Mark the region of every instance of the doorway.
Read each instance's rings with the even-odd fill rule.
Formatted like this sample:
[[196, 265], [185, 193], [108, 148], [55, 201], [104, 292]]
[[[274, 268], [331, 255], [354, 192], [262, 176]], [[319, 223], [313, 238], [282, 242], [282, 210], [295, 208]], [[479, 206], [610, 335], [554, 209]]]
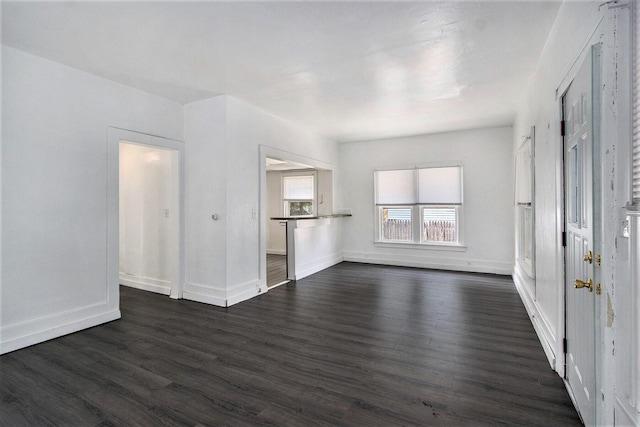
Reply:
[[167, 295], [176, 299], [182, 297], [184, 269], [184, 144], [178, 141], [121, 129], [109, 127], [107, 131], [108, 173], [108, 212], [107, 245], [108, 281], [110, 289], [117, 295], [120, 284]]
[[177, 166], [178, 151], [126, 141], [121, 141], [119, 148], [119, 244], [120, 284], [166, 295], [177, 294], [177, 286], [179, 218], [178, 192], [179, 172]]
[[[260, 284], [267, 289], [286, 283], [290, 280], [295, 280], [297, 267], [310, 263], [308, 259], [298, 258], [295, 249], [290, 249], [295, 246], [296, 228], [296, 221], [288, 221], [280, 219], [303, 215], [312, 212], [309, 217], [324, 216], [332, 214], [333, 204], [333, 173], [336, 165], [260, 144], [259, 166], [260, 170], [260, 245], [259, 251], [260, 267]], [[314, 175], [314, 193], [311, 210], [306, 196], [297, 192], [292, 198], [285, 198], [282, 175], [310, 175]], [[280, 270], [283, 266], [282, 259], [286, 259], [286, 280], [271, 279], [267, 273], [268, 255], [270, 254], [280, 255]], [[269, 236], [272, 231], [278, 236], [279, 246], [269, 243]], [[276, 179], [270, 178], [270, 186], [267, 180], [268, 172], [278, 172], [280, 176]], [[294, 185], [290, 187], [299, 190], [306, 185]]]
[[281, 190], [280, 175], [278, 168], [287, 162], [281, 160], [266, 157], [266, 206], [268, 219], [267, 232], [267, 253], [266, 257], [267, 277], [267, 287], [272, 288], [278, 286], [287, 282], [287, 250], [286, 227], [286, 221], [276, 220], [270, 219], [283, 216], [281, 205]]
[[[266, 201], [267, 219], [266, 248], [267, 288], [273, 288], [289, 282], [289, 263], [294, 261], [289, 253], [289, 229], [286, 218], [298, 216], [317, 215], [313, 208], [317, 208], [316, 196], [317, 192], [317, 171], [309, 165], [279, 158], [266, 157]], [[285, 181], [292, 179], [296, 182]]]
[[598, 155], [599, 151], [599, 119], [600, 115], [599, 90], [600, 45], [594, 45], [586, 56], [562, 98], [563, 131], [565, 236], [565, 379], [583, 422], [587, 425], [593, 425], [596, 419], [597, 362], [599, 335], [599, 326], [597, 306], [600, 290], [598, 249], [600, 238], [600, 227], [599, 196], [600, 180]]

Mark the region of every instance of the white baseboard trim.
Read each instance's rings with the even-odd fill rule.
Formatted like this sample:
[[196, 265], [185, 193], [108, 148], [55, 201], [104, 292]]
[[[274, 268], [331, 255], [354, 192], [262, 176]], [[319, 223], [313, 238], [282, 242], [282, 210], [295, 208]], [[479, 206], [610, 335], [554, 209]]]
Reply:
[[529, 290], [529, 288], [526, 284], [528, 277], [520, 267], [516, 264], [514, 268], [513, 279], [514, 283], [540, 342], [551, 367], [562, 376], [564, 374], [563, 369], [558, 362], [555, 349], [557, 345], [557, 338], [552, 332], [551, 326], [537, 304], [534, 297]]
[[121, 317], [120, 309], [111, 309], [105, 304], [97, 304], [54, 315], [0, 328], [0, 336], [2, 340], [0, 344], [0, 355], [65, 335], [115, 320]]
[[255, 279], [248, 282], [243, 283], [232, 287], [227, 290], [227, 306], [231, 306], [238, 303], [245, 301], [263, 293], [267, 289], [262, 289], [260, 283], [259, 279]]
[[295, 273], [295, 280], [299, 280], [303, 278], [316, 273], [339, 263], [344, 260], [342, 253], [335, 253], [326, 256], [319, 259], [315, 259], [311, 262], [304, 264], [300, 266], [296, 266]]
[[266, 292], [266, 288], [262, 287], [258, 279], [234, 286], [225, 290], [208, 287], [208, 286], [186, 283], [183, 292], [183, 299], [190, 300], [222, 307], [227, 307], [249, 299]]
[[136, 276], [120, 272], [119, 277], [119, 283], [122, 285], [134, 288], [166, 295], [171, 295], [171, 282], [163, 280]]
[[380, 254], [353, 252], [344, 252], [344, 261], [388, 265], [412, 267], [433, 269], [485, 273], [504, 275], [513, 275], [513, 265], [508, 262], [503, 262], [453, 258], [436, 258], [404, 254], [400, 255], [390, 254]]
[[185, 283], [182, 298], [188, 300], [209, 304], [222, 307], [226, 307], [226, 293], [224, 290], [213, 288], [207, 286], [189, 283]]

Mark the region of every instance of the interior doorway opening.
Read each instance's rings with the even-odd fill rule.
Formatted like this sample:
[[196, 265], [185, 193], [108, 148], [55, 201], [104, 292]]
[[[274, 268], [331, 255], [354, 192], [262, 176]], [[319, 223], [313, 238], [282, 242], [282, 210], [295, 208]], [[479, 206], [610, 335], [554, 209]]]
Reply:
[[312, 218], [331, 213], [332, 186], [331, 171], [317, 168], [306, 164], [286, 159], [266, 156], [266, 208], [267, 218], [266, 249], [267, 287], [272, 288], [286, 283], [295, 279], [293, 264], [295, 263], [295, 253], [293, 253], [294, 229], [289, 222], [298, 219]]
[[179, 270], [180, 266], [180, 187], [179, 150], [121, 140], [119, 144], [119, 283], [122, 285], [180, 298]]
[[[297, 249], [300, 227], [305, 228], [316, 223], [318, 219], [332, 214], [334, 196], [333, 179], [335, 165], [326, 162], [270, 147], [260, 145], [260, 174], [260, 283], [268, 289], [296, 280], [298, 273], [314, 267], [317, 262], [316, 252], [309, 248], [301, 252]], [[270, 255], [280, 255], [280, 270], [285, 269], [287, 275], [285, 280], [278, 279], [267, 273], [268, 259]], [[313, 197], [308, 196], [307, 192], [300, 190], [309, 186], [309, 175], [313, 175]], [[303, 243], [310, 243], [303, 237]], [[278, 240], [269, 239], [276, 236]]]
[[287, 241], [287, 230], [286, 221], [273, 219], [286, 216], [283, 207], [282, 173], [291, 170], [309, 170], [310, 166], [305, 165], [281, 159], [266, 157], [266, 207], [268, 220], [267, 224], [266, 249], [267, 288], [273, 288], [288, 283], [288, 263], [291, 261], [288, 256]]

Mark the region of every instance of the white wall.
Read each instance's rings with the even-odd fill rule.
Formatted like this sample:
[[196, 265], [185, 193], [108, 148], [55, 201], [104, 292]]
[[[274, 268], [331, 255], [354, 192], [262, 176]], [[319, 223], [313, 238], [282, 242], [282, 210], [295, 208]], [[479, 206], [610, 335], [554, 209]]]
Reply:
[[640, 279], [631, 275], [632, 268], [638, 270], [640, 265], [637, 248], [629, 248], [633, 244], [624, 230], [627, 220], [631, 219], [630, 234], [638, 241], [640, 229], [637, 219], [627, 217], [626, 205], [631, 203], [632, 169], [630, 160], [632, 156], [631, 139], [632, 120], [630, 63], [632, 57], [629, 53], [630, 41], [627, 37], [630, 31], [630, 14], [628, 8], [617, 8], [606, 17], [606, 37], [604, 43], [607, 47], [603, 55], [603, 88], [602, 94], [603, 130], [601, 151], [603, 189], [602, 193], [603, 231], [602, 252], [604, 261], [601, 274], [603, 296], [597, 300], [602, 328], [601, 341], [601, 354], [596, 358], [602, 378], [600, 387], [605, 397], [599, 415], [602, 424], [633, 425], [640, 426]]
[[[184, 107], [185, 172], [186, 188], [185, 193], [186, 239], [184, 298], [226, 306], [226, 240], [228, 219], [226, 198], [227, 178], [226, 97], [221, 96], [189, 104]], [[217, 220], [212, 219], [213, 214], [217, 215]]]
[[[265, 153], [269, 150], [284, 158], [330, 169], [338, 166], [338, 152], [337, 143], [314, 134], [236, 99], [225, 95], [185, 106], [185, 135], [187, 182], [187, 222], [185, 298], [226, 306], [245, 300], [266, 291], [266, 267], [263, 259], [266, 255], [266, 232], [267, 222]], [[324, 252], [334, 251], [336, 247], [333, 243], [326, 245]], [[213, 213], [219, 214], [217, 222], [210, 219]], [[342, 259], [339, 253], [332, 255], [334, 259]], [[331, 239], [338, 239], [337, 235], [331, 233]]]
[[[261, 195], [265, 185], [263, 173], [265, 160], [260, 150], [260, 146], [285, 151], [291, 154], [278, 157], [296, 161], [295, 154], [309, 160], [300, 162], [316, 167], [318, 162], [334, 165], [337, 170], [338, 160], [338, 152], [337, 143], [304, 130], [285, 121], [236, 99], [228, 97], [227, 105], [228, 129], [228, 188], [227, 199], [228, 207], [235, 213], [228, 228], [227, 243], [228, 265], [227, 278], [232, 299], [239, 300], [255, 292], [256, 286], [266, 289], [266, 269], [262, 264], [261, 231], [266, 225], [263, 213], [259, 212]], [[257, 217], [252, 217], [255, 209]], [[326, 251], [332, 250], [327, 246]]]
[[119, 317], [118, 283], [107, 283], [107, 127], [112, 126], [182, 140], [182, 105], [10, 48], [2, 47], [2, 283], [0, 323], [0, 352], [6, 352]]
[[[508, 127], [465, 131], [345, 144], [341, 145], [341, 173], [345, 207], [351, 208], [353, 216], [344, 226], [344, 258], [352, 261], [505, 274], [511, 274], [514, 254], [513, 205], [513, 166], [512, 129]], [[410, 168], [439, 162], [454, 162], [463, 164], [464, 212], [464, 250], [392, 247], [374, 244], [375, 211], [374, 206], [374, 170], [388, 168]]]
[[177, 266], [176, 262], [178, 205], [174, 187], [178, 179], [178, 174], [173, 165], [174, 161], [172, 151], [130, 143], [120, 143], [120, 196], [119, 200], [120, 222], [119, 232], [120, 242], [120, 283], [126, 285], [169, 295]]
[[293, 258], [295, 275], [295, 279], [299, 280], [310, 275], [343, 261], [342, 249], [343, 241], [342, 235], [345, 225], [353, 218], [326, 218], [328, 219], [308, 220], [297, 221], [296, 227], [294, 231], [294, 239], [295, 255]]

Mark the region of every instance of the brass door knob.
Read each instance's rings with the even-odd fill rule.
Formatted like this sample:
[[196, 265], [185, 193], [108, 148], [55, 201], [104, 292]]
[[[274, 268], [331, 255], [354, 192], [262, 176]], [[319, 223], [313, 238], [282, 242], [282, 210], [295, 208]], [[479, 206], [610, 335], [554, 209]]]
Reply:
[[589, 292], [593, 292], [593, 280], [591, 279], [590, 278], [587, 282], [577, 279], [576, 278], [574, 284], [576, 289], [584, 288], [588, 288]]
[[587, 251], [589, 252], [585, 255], [584, 255], [583, 259], [585, 262], [589, 262], [590, 265], [593, 261], [593, 256], [592, 251]]

